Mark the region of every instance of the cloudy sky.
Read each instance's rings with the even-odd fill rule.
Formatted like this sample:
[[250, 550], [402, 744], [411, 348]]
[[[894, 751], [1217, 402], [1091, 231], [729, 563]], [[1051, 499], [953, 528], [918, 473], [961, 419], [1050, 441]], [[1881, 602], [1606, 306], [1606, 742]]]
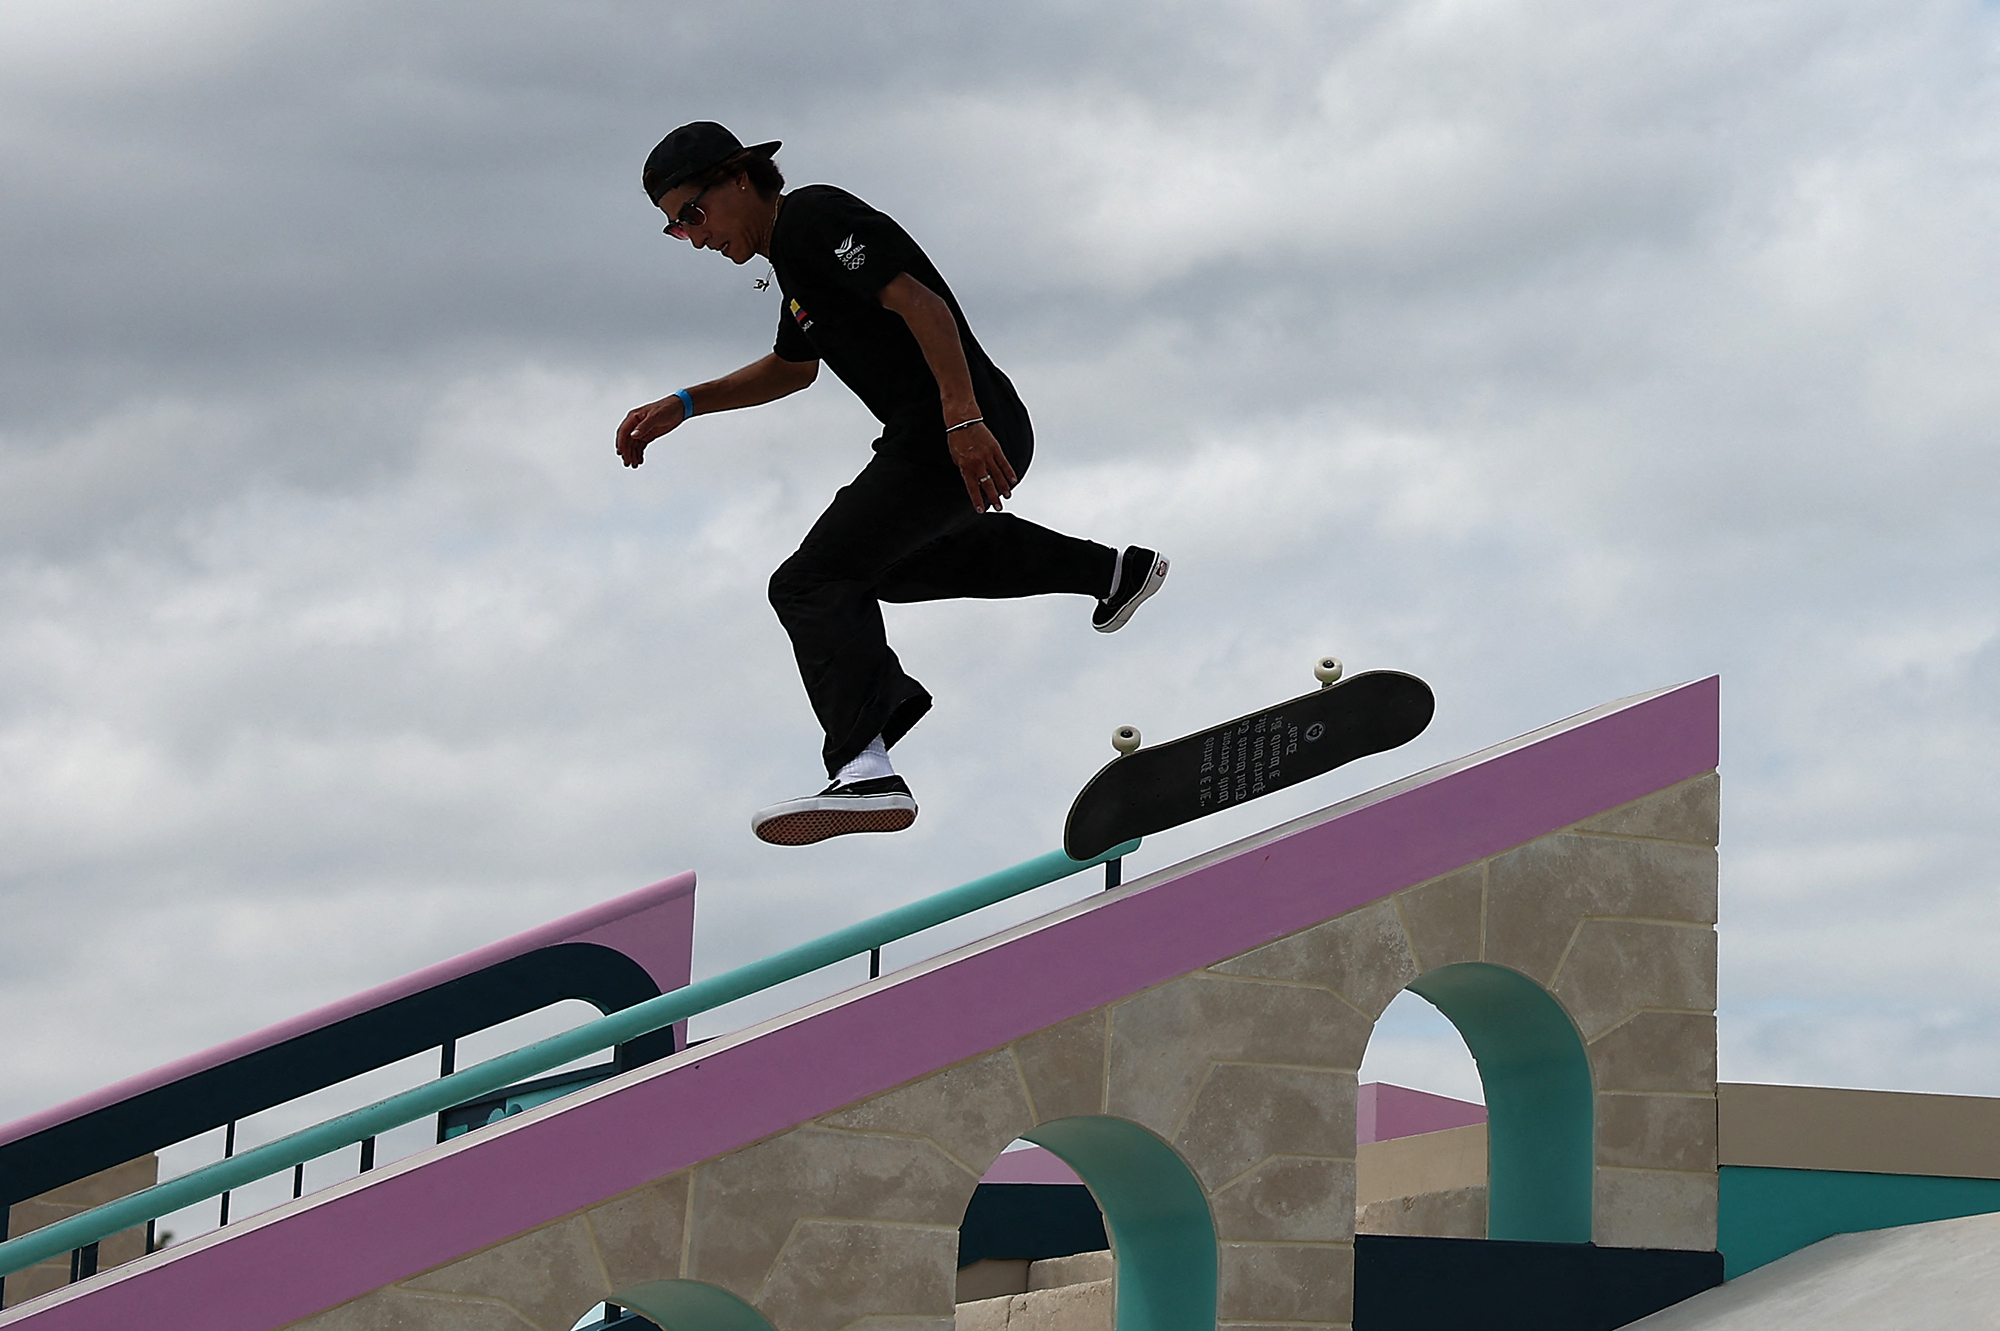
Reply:
[[[678, 870], [701, 873], [698, 969], [709, 972], [1057, 845], [1062, 814], [1123, 721], [1161, 739], [1306, 688], [1319, 652], [1431, 679], [1439, 720], [1418, 744], [1146, 847], [1142, 870], [1615, 697], [1718, 672], [1725, 692], [1722, 1069], [1725, 1078], [2000, 1094], [2000, 523], [1998, 12], [1924, 0], [1788, 0], [1612, 6], [1569, 0], [665, 6], [44, 0], [0, 8], [0, 1105], [6, 1119]], [[776, 139], [793, 182], [838, 182], [898, 217], [926, 245], [1036, 415], [1040, 451], [1018, 511], [1085, 536], [1158, 545], [1175, 560], [1169, 587], [1115, 638], [1091, 633], [1082, 600], [891, 608], [891, 636], [939, 705], [896, 754], [925, 808], [911, 833], [781, 851], [749, 837], [751, 810], [816, 788], [818, 736], [762, 586], [833, 490], [865, 460], [873, 422], [834, 379], [763, 411], [696, 421], [635, 474], [615, 464], [611, 433], [626, 409], [762, 355], [777, 314], [757, 275], [663, 238], [637, 183], [652, 142], [695, 117]], [[1380, 1033], [1376, 1073], [1444, 1090], [1475, 1090], [1448, 1034], [1399, 1007]], [[1089, 890], [1079, 879], [965, 927], [974, 933]]]

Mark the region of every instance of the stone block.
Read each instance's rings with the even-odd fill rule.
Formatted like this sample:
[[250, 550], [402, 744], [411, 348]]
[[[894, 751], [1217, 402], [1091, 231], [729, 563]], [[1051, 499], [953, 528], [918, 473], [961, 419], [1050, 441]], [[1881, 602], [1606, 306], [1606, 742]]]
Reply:
[[800, 1219], [794, 1227], [755, 1306], [774, 1326], [788, 1331], [840, 1331], [866, 1318], [948, 1318], [953, 1315], [958, 1234], [956, 1218], [949, 1227], [882, 1224], [848, 1220]]
[[99, 1242], [98, 1270], [102, 1272], [145, 1255], [146, 1233], [144, 1226], [138, 1226], [109, 1236]]
[[680, 1278], [690, 1179], [684, 1173], [592, 1206], [585, 1214], [606, 1274], [614, 1291], [642, 1283]]
[[1210, 968], [1219, 973], [1263, 977], [1324, 986], [1336, 991], [1373, 1020], [1418, 973], [1394, 900], [1384, 899], [1359, 908]]
[[986, 1258], [958, 1268], [955, 1279], [955, 1301], [959, 1303], [982, 1302], [1026, 1291], [1030, 1288], [1030, 1262], [1025, 1259], [1006, 1259]]
[[1353, 1249], [1351, 1244], [1269, 1244], [1225, 1243], [1220, 1245], [1218, 1276], [1218, 1320], [1225, 1322], [1343, 1322], [1349, 1320], [1352, 1303]]
[[1664, 1248], [1713, 1252], [1716, 1245], [1718, 1182], [1716, 1172], [1682, 1173], [1604, 1168], [1596, 1170], [1594, 1194], [1593, 1241], [1600, 1246]]
[[1484, 959], [1518, 970], [1547, 986], [1579, 922], [1587, 917], [1624, 917], [1712, 925], [1716, 919], [1716, 855], [1711, 848], [1660, 841], [1632, 841], [1596, 836], [1548, 835], [1492, 859], [1488, 876]]
[[[158, 1180], [158, 1159], [150, 1153], [78, 1179], [42, 1194], [38, 1199], [64, 1209], [65, 1214], [72, 1214], [114, 1201], [154, 1185]], [[17, 1237], [23, 1230], [11, 1229], [10, 1234]]]
[[1019, 1297], [1019, 1307], [1010, 1314], [1009, 1331], [1113, 1331], [1115, 1314], [1115, 1289], [1112, 1280], [1103, 1280], [1032, 1292]]
[[1717, 1101], [1712, 1097], [1621, 1094], [1601, 1094], [1596, 1097], [1596, 1161], [1603, 1166], [1688, 1172], [1710, 1171], [1717, 1167]]
[[1373, 1024], [1336, 995], [1324, 989], [1296, 984], [1273, 984], [1198, 973], [1172, 981], [1117, 1004], [1112, 1011], [1108, 1112], [1144, 1125], [1171, 1142], [1178, 1136], [1183, 1119], [1212, 1062], [1250, 1062], [1348, 1070], [1357, 1067]]
[[[157, 1181], [158, 1158], [150, 1153], [78, 1179], [12, 1205], [7, 1212], [6, 1234], [15, 1238], [151, 1186]], [[65, 1254], [6, 1277], [4, 1307], [12, 1307], [69, 1284], [69, 1256]], [[141, 1225], [106, 1237], [98, 1243], [97, 1269], [101, 1273], [145, 1254], [145, 1227]]]
[[1640, 1009], [1671, 1009], [1713, 1012], [1716, 1002], [1717, 937], [1713, 928], [1624, 920], [1585, 920], [1551, 988], [1587, 1042]]
[[963, 1301], [955, 1307], [955, 1331], [1008, 1331], [1010, 1304], [1017, 1295], [1003, 1295], [984, 1299]]
[[1021, 1077], [1010, 1050], [1004, 1049], [950, 1067], [821, 1119], [823, 1124], [837, 1128], [927, 1137], [966, 1168], [976, 1181], [1007, 1145], [1035, 1125]]
[[954, 1236], [977, 1182], [963, 1167], [927, 1140], [808, 1127], [793, 1130], [699, 1166], [694, 1176], [687, 1277], [713, 1283], [752, 1302], [800, 1215], [947, 1227]]
[[1488, 1221], [1488, 1187], [1482, 1184], [1370, 1201], [1357, 1208], [1355, 1227], [1359, 1233], [1408, 1235], [1432, 1237], [1486, 1238]]
[[1641, 1011], [1594, 1039], [1587, 1047], [1594, 1083], [1600, 1091], [1670, 1091], [1715, 1093], [1717, 1045], [1715, 1016], [1707, 1013]]
[[[445, 1295], [423, 1295], [391, 1287], [377, 1291], [289, 1325], [286, 1331], [536, 1331], [533, 1325], [503, 1303]], [[567, 1325], [572, 1325], [588, 1308], [582, 1304], [576, 1308]]]
[[1174, 1145], [1210, 1193], [1271, 1156], [1352, 1157], [1355, 1138], [1356, 1077], [1352, 1072], [1233, 1063], [1215, 1065], [1199, 1091]]
[[1112, 1281], [1105, 1280], [1023, 1293], [959, 1306], [957, 1310], [957, 1331], [1113, 1331], [1115, 1298]]
[[573, 1216], [519, 1236], [455, 1262], [399, 1283], [407, 1291], [475, 1297], [504, 1303], [538, 1331], [568, 1331], [588, 1305], [611, 1296], [615, 1291], [608, 1286], [591, 1241], [589, 1227], [581, 1216]]
[[1211, 1211], [1219, 1240], [1297, 1243], [1350, 1242], [1355, 1218], [1354, 1170], [1351, 1161], [1332, 1159], [1277, 1158], [1268, 1160], [1210, 1196]]
[[45, 1195], [15, 1203], [9, 1210], [8, 1223], [8, 1237], [19, 1237], [79, 1213], [83, 1207], [50, 1200]]
[[66, 1254], [59, 1258], [49, 1260], [5, 1276], [5, 1308], [10, 1308], [66, 1287], [69, 1282], [69, 1262]]
[[1719, 817], [1719, 776], [1712, 771], [1635, 801], [1579, 824], [1583, 830], [1607, 834], [1676, 841], [1712, 847], [1718, 845]]
[[1107, 1013], [1095, 1010], [1015, 1041], [1012, 1047], [1038, 1122], [1104, 1113], [1107, 1025]]
[[1483, 862], [1405, 890], [1394, 896], [1418, 973], [1449, 965], [1479, 960], [1482, 954], [1486, 868]]
[[1105, 1250], [1040, 1260], [1029, 1264], [1027, 1287], [1030, 1291], [1111, 1280], [1115, 1275], [1115, 1259], [1112, 1251]]

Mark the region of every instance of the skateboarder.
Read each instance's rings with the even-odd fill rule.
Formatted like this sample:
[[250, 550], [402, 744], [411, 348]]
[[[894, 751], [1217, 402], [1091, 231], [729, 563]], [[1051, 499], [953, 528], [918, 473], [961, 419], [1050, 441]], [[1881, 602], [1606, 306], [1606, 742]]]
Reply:
[[1122, 551], [1055, 532], [1002, 510], [1034, 456], [1030, 420], [1013, 386], [979, 346], [950, 288], [917, 244], [894, 220], [843, 190], [820, 184], [785, 192], [774, 141], [746, 148], [722, 125], [697, 121], [674, 130], [653, 150], [644, 167], [643, 188], [668, 219], [666, 233], [739, 264], [768, 259], [783, 303], [772, 353], [734, 372], [632, 410], [617, 430], [617, 452], [627, 467], [641, 466], [647, 445], [695, 416], [767, 403], [813, 384], [823, 359], [884, 426], [869, 463], [842, 489], [770, 581], [769, 599], [790, 637], [810, 701], [825, 735], [822, 757], [832, 784], [816, 795], [771, 806], [753, 816], [753, 831], [765, 841], [796, 846], [847, 833], [902, 830], [914, 821], [918, 805], [886, 752], [931, 708], [932, 696], [904, 671], [886, 639], [879, 603], [1071, 593], [1093, 599], [1092, 625], [1103, 633], [1120, 629], [1166, 577], [1169, 562], [1153, 549], [1129, 545]]

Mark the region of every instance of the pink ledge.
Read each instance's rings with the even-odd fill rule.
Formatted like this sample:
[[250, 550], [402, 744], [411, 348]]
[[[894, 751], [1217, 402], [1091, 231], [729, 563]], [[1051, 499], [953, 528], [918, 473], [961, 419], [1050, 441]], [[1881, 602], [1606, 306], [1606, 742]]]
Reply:
[[0, 1128], [0, 1144], [14, 1141], [168, 1084], [543, 947], [570, 942], [596, 943], [623, 953], [646, 970], [663, 992], [688, 984], [691, 972], [695, 874], [687, 872], [404, 976], [28, 1116]]
[[1488, 1113], [1483, 1105], [1386, 1083], [1370, 1083], [1359, 1086], [1357, 1101], [1357, 1145], [1484, 1123]]
[[1713, 769], [1717, 763], [1718, 680], [1712, 678], [1617, 703], [1382, 788], [739, 1033], [601, 1083], [591, 1089], [0, 1315], [0, 1325], [59, 1331], [146, 1325], [150, 1331], [269, 1331], [1018, 1038]]

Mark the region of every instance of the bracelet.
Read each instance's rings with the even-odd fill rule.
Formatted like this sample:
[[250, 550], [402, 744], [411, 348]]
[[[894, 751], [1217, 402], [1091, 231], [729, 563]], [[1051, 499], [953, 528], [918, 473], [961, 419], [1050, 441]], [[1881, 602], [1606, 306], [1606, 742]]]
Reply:
[[948, 434], [974, 425], [983, 423], [983, 416], [978, 416], [946, 428], [945, 433]]
[[682, 401], [684, 408], [684, 420], [692, 418], [696, 414], [690, 390], [682, 389], [677, 391], [672, 395], [677, 397]]

